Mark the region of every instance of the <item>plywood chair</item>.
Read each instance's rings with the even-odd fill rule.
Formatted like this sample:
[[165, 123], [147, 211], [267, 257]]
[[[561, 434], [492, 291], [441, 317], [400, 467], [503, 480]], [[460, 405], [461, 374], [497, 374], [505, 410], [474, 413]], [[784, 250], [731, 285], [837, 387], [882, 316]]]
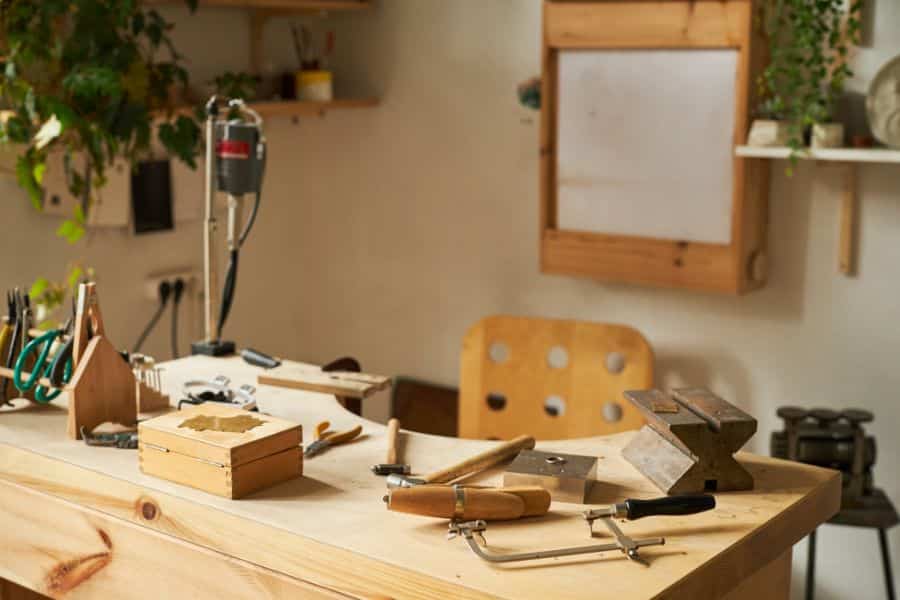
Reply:
[[653, 356], [651, 346], [638, 331], [627, 326], [566, 320], [504, 316], [492, 316], [479, 321], [466, 334], [462, 349], [460, 387], [459, 436], [469, 438], [508, 439], [520, 434], [530, 434], [539, 439], [557, 439], [590, 436], [640, 428], [644, 421], [634, 406], [622, 399], [624, 390], [647, 389], [653, 387]]

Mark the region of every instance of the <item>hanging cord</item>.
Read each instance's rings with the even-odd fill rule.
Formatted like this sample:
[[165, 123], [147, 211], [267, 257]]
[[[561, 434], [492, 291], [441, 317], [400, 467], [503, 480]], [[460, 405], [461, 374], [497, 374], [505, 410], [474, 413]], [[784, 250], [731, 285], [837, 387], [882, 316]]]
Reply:
[[175, 281], [173, 287], [173, 305], [171, 325], [171, 345], [172, 357], [175, 359], [179, 358], [178, 343], [178, 317], [181, 298], [183, 294], [185, 286], [184, 280], [179, 276]]
[[223, 328], [231, 308], [233, 301], [236, 284], [239, 250], [236, 248], [230, 252], [230, 257], [224, 284], [222, 299], [217, 326], [217, 338], [221, 338]]
[[166, 307], [172, 290], [171, 284], [167, 281], [162, 281], [159, 286], [159, 293], [160, 303], [155, 313], [139, 337], [132, 350], [132, 354], [138, 353], [149, 335], [156, 326]]
[[236, 284], [239, 251], [245, 242], [255, 222], [261, 201], [261, 190], [255, 194], [255, 200], [246, 224], [238, 239], [237, 247], [230, 252], [229, 264], [227, 269], [222, 298], [217, 325], [217, 339], [221, 339], [223, 328], [231, 308], [233, 301]]

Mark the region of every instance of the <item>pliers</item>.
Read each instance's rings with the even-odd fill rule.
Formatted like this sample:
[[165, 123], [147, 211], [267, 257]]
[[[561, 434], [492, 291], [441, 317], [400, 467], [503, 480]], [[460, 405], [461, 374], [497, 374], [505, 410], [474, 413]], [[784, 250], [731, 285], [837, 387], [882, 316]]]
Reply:
[[330, 422], [326, 421], [322, 421], [316, 426], [315, 437], [315, 441], [306, 448], [304, 455], [306, 458], [310, 458], [332, 446], [346, 443], [359, 436], [362, 431], [362, 426], [358, 425], [352, 429], [342, 432], [329, 432]]

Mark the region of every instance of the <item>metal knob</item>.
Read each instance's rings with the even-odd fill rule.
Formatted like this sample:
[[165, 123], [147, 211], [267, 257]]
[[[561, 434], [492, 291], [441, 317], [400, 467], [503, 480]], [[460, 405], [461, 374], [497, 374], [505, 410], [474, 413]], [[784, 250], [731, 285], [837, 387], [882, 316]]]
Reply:
[[810, 411], [810, 416], [818, 422], [820, 427], [827, 428], [841, 417], [840, 413], [831, 409], [817, 408]]
[[792, 406], [786, 406], [777, 408], [776, 415], [781, 418], [789, 424], [794, 424], [806, 418], [809, 414], [808, 410], [800, 407]]
[[863, 423], [867, 423], [873, 421], [874, 417], [873, 413], [869, 411], [861, 409], [854, 409], [846, 409], [841, 412], [841, 417], [847, 420], [852, 426], [857, 427]]

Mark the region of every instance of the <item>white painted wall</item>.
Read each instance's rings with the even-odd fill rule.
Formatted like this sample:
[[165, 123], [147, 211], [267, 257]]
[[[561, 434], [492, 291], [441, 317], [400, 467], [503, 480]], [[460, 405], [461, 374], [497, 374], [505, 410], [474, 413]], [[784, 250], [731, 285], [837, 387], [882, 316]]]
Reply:
[[[896, 166], [867, 166], [861, 172], [862, 215], [859, 277], [850, 279], [837, 275], [836, 260], [840, 179], [833, 169], [803, 164], [791, 180], [774, 168], [771, 210], [771, 280], [765, 290], [740, 298], [610, 284], [538, 274], [537, 114], [516, 105], [515, 84], [539, 71], [539, 3], [535, 0], [381, 0], [370, 13], [333, 16], [338, 28], [338, 90], [381, 95], [383, 105], [371, 110], [330, 114], [326, 119], [274, 120], [268, 124], [270, 155], [263, 210], [242, 258], [239, 290], [228, 332], [241, 343], [286, 356], [316, 360], [352, 353], [372, 372], [410, 374], [445, 383], [456, 383], [460, 341], [467, 326], [486, 314], [510, 313], [628, 323], [641, 329], [656, 349], [661, 386], [683, 383], [706, 385], [756, 415], [761, 428], [749, 447], [766, 453], [776, 406], [789, 403], [835, 407], [861, 406], [877, 413], [871, 430], [880, 440], [876, 481], [899, 501], [900, 415], [900, 282], [900, 201]], [[62, 274], [62, 256], [82, 255], [99, 269], [106, 324], [121, 345], [130, 345], [152, 310], [138, 286], [148, 272], [200, 262], [200, 224], [181, 227], [178, 232], [136, 239], [120, 232], [97, 233], [88, 246], [71, 252], [51, 235], [57, 221], [34, 214], [14, 184], [3, 179], [4, 215], [13, 224], [1, 241], [8, 257], [0, 267], [3, 285], [29, 281], [37, 274]], [[879, 598], [883, 590], [875, 533], [828, 526], [819, 536], [819, 598]], [[177, 7], [166, 12], [179, 20], [175, 38], [202, 78], [225, 68], [246, 68], [246, 18], [240, 11], [206, 9], [193, 18]], [[900, 51], [900, 5], [894, 0], [876, 0], [874, 47], [859, 51], [855, 88], [862, 89], [881, 64]], [[280, 19], [266, 29], [272, 67], [287, 68], [293, 64], [286, 22]], [[161, 327], [146, 349], [167, 356], [167, 332]], [[895, 572], [900, 572], [900, 534], [891, 531]], [[802, 577], [806, 551], [801, 543], [795, 554], [795, 577]], [[385, 417], [385, 403], [366, 406], [370, 417]]]

